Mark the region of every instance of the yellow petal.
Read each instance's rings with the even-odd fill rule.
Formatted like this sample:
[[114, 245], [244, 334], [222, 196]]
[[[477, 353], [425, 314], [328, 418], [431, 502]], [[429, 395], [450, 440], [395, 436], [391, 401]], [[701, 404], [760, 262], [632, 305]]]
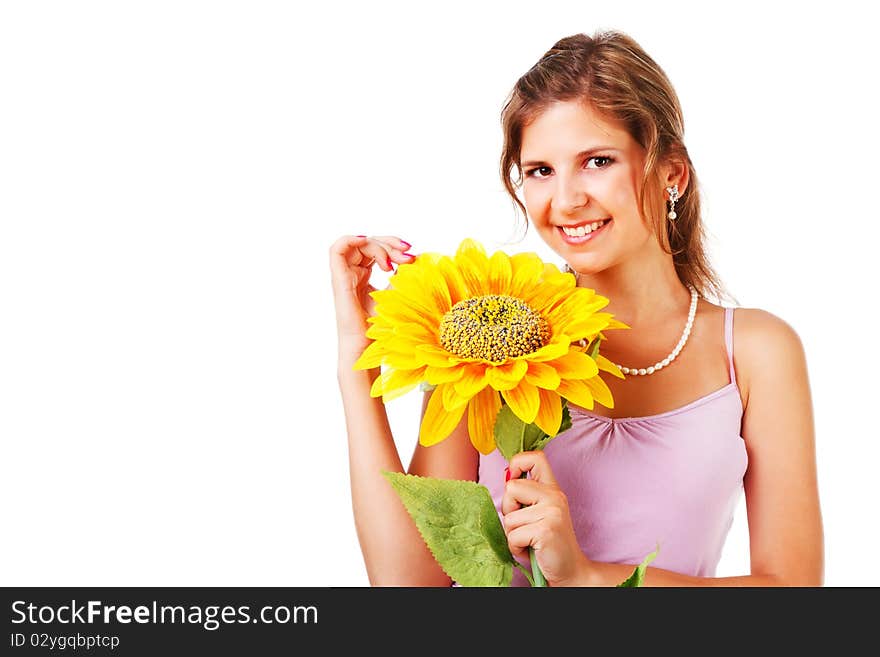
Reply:
[[540, 284], [529, 290], [524, 291], [523, 300], [536, 311], [546, 316], [548, 312], [571, 294], [575, 287], [571, 275], [557, 275], [550, 278], [545, 277]]
[[565, 323], [567, 334], [576, 338], [582, 336], [591, 340], [594, 336], [602, 330], [607, 328], [610, 315], [606, 313], [597, 313], [593, 315], [582, 317], [576, 317]]
[[471, 296], [468, 287], [462, 274], [456, 266], [454, 259], [447, 257], [443, 257], [436, 265], [437, 269], [446, 281], [450, 297], [450, 301], [453, 306], [457, 303]]
[[481, 363], [466, 363], [458, 366], [462, 373], [461, 377], [455, 384], [455, 389], [458, 394], [468, 399], [471, 398], [485, 388], [488, 382], [487, 373], [488, 368]]
[[415, 382], [405, 386], [396, 388], [394, 391], [387, 394], [383, 394], [383, 403], [387, 403], [397, 398], [405, 395], [416, 388], [420, 381]]
[[495, 421], [502, 404], [498, 392], [487, 386], [475, 396], [468, 405], [468, 428], [470, 439], [475, 448], [482, 454], [489, 454], [495, 449], [494, 430]]
[[462, 377], [464, 370], [461, 366], [443, 367], [436, 367], [428, 364], [425, 373], [425, 380], [432, 385], [437, 385], [441, 383], [453, 383]]
[[625, 377], [618, 367], [611, 361], [599, 353], [596, 358], [597, 365], [599, 370], [609, 372], [614, 376], [621, 379], [625, 379]]
[[614, 403], [612, 394], [609, 388], [603, 379], [599, 375], [585, 380], [586, 384], [590, 390], [595, 400], [604, 406], [610, 409], [614, 409]]
[[[575, 288], [568, 297], [547, 313], [547, 318], [551, 325], [559, 331], [578, 337], [584, 334], [569, 328], [570, 324], [588, 319], [594, 316], [598, 310], [608, 304], [609, 299], [595, 294], [590, 288]], [[607, 320], [602, 326], [607, 325]]]
[[396, 333], [386, 338], [382, 341], [388, 350], [413, 355], [411, 354], [423, 342], [406, 334]]
[[543, 271], [543, 263], [536, 253], [517, 253], [510, 257], [512, 276], [509, 294], [514, 297], [521, 298], [525, 301], [525, 295], [527, 291], [536, 287]]
[[380, 397], [383, 392], [383, 385], [385, 380], [382, 375], [386, 372], [382, 372], [380, 375], [375, 378], [371, 386], [370, 393], [370, 397]]
[[489, 280], [488, 278], [489, 289], [493, 294], [508, 295], [512, 276], [512, 271], [509, 256], [502, 251], [496, 251], [491, 257], [489, 263]]
[[574, 349], [559, 358], [552, 361], [551, 363], [562, 379], [585, 379], [596, 376], [598, 372], [598, 365], [591, 357], [580, 351]]
[[375, 340], [386, 338], [394, 335], [394, 329], [390, 327], [378, 323], [379, 317], [372, 317], [369, 319], [374, 319], [378, 320], [370, 325], [365, 333], [366, 337]]
[[561, 357], [569, 352], [571, 341], [566, 335], [559, 335], [553, 339], [550, 343], [542, 347], [532, 354], [528, 355], [528, 360], [532, 362], [542, 362], [551, 361]]
[[529, 361], [528, 366], [528, 370], [524, 377], [526, 381], [541, 388], [554, 390], [558, 387], [561, 377], [555, 368], [545, 362]]
[[573, 403], [584, 408], [590, 409], [594, 409], [594, 401], [589, 388], [583, 380], [569, 380], [563, 379], [556, 391], [561, 396]]
[[543, 431], [550, 436], [555, 436], [559, 431], [562, 419], [562, 401], [559, 395], [555, 391], [538, 388], [540, 403], [539, 410], [534, 421], [537, 426]]
[[438, 341], [438, 334], [437, 330], [428, 330], [420, 324], [407, 322], [405, 323], [397, 323], [393, 328], [393, 332], [394, 336], [408, 339], [421, 344], [437, 345]]
[[458, 394], [455, 389], [455, 384], [448, 383], [439, 385], [436, 390], [441, 390], [443, 407], [449, 410], [457, 409], [466, 405], [470, 398]]
[[450, 384], [440, 384], [431, 394], [420, 426], [419, 441], [422, 446], [430, 446], [438, 443], [449, 436], [461, 420], [467, 406], [463, 404], [454, 409], [448, 410], [443, 405], [443, 388]]
[[607, 327], [609, 329], [628, 329], [632, 327], [616, 319], [611, 318]]
[[409, 391], [423, 379], [424, 371], [425, 368], [420, 368], [413, 370], [388, 368], [381, 372], [371, 386], [371, 396], [383, 395], [383, 403], [394, 399]]
[[432, 315], [427, 315], [408, 305], [401, 295], [395, 295], [395, 290], [383, 290], [372, 293], [380, 292], [394, 296], [383, 297], [376, 307], [376, 312], [384, 317], [394, 325], [406, 323], [414, 323], [420, 326], [425, 330], [436, 334], [439, 324], [439, 317]]
[[395, 351], [389, 351], [384, 358], [384, 363], [390, 367], [397, 369], [404, 369], [408, 370], [415, 369], [424, 365], [415, 358], [414, 353], [403, 353]]
[[488, 383], [496, 390], [508, 390], [518, 385], [528, 370], [528, 365], [527, 361], [520, 359], [516, 359], [499, 366], [489, 366], [486, 371]]
[[540, 403], [538, 388], [522, 380], [516, 387], [508, 390], [502, 390], [501, 393], [505, 400], [512, 410], [524, 423], [529, 424], [534, 422], [538, 412]]
[[414, 348], [413, 356], [417, 362], [438, 367], [446, 367], [451, 365], [455, 362], [451, 358], [449, 352], [442, 348], [431, 344], [420, 344]]
[[482, 245], [469, 238], [462, 241], [455, 256], [455, 263], [468, 290], [470, 296], [478, 296], [487, 293], [486, 283], [489, 273], [489, 259]]
[[437, 316], [446, 313], [451, 307], [450, 293], [445, 278], [440, 271], [430, 259], [425, 259], [420, 256], [417, 260], [419, 268], [406, 271], [407, 275], [398, 274], [392, 284], [392, 289], [405, 299], [407, 303], [425, 314]]
[[382, 342], [375, 341], [370, 343], [353, 365], [353, 369], [357, 370], [372, 369], [380, 366], [383, 361], [384, 357], [388, 354], [388, 350]]

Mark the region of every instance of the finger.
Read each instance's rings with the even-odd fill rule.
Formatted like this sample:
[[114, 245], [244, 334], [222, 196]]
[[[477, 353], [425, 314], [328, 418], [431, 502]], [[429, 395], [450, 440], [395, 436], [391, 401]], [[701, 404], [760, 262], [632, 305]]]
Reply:
[[548, 506], [540, 505], [523, 506], [525, 507], [510, 512], [503, 516], [504, 531], [508, 533], [513, 530], [524, 525], [540, 521], [546, 516]]
[[344, 269], [352, 265], [356, 265], [370, 257], [363, 252], [369, 244], [369, 240], [366, 236], [344, 235], [336, 240], [329, 249], [331, 268]]
[[[395, 262], [399, 264], [413, 261], [415, 256], [411, 254], [404, 254], [393, 245], [388, 242], [388, 238], [380, 236], [378, 237], [370, 237], [369, 240], [367, 251], [374, 258], [374, 262], [383, 270], [388, 272], [393, 271]], [[378, 247], [378, 249], [370, 247]]]
[[406, 252], [411, 248], [411, 244], [395, 236], [374, 236], [371, 238], [381, 242], [386, 249], [392, 261], [401, 264], [415, 261], [416, 255]]
[[534, 525], [526, 525], [517, 528], [507, 534], [508, 547], [515, 556], [520, 555], [529, 547], [533, 546], [538, 542], [538, 538], [535, 534], [537, 527]]
[[392, 236], [371, 236], [371, 238], [381, 241], [390, 248], [403, 253], [409, 250], [412, 246], [411, 244], [396, 236]]
[[515, 454], [511, 459], [509, 465], [511, 479], [517, 479], [525, 472], [529, 472], [529, 478], [533, 480], [553, 485], [558, 485], [545, 453], [541, 450], [535, 450], [533, 451], [526, 451]]
[[391, 271], [393, 268], [388, 249], [383, 242], [366, 236], [356, 235], [357, 236], [347, 235], [340, 238], [330, 248], [331, 268], [344, 269], [352, 266], [363, 267], [369, 269], [376, 263], [385, 271]]
[[551, 490], [547, 485], [533, 480], [523, 479], [511, 479], [506, 485], [502, 496], [501, 505], [502, 513], [506, 515], [523, 507], [535, 504], [545, 498], [550, 494]]
[[336, 240], [330, 247], [329, 251], [331, 258], [346, 258], [352, 249], [367, 244], [369, 240], [366, 236], [354, 235], [343, 235]]

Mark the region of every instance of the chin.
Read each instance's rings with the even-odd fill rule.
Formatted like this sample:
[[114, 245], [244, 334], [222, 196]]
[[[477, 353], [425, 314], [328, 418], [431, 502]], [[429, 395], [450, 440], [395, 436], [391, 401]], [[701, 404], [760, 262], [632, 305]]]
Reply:
[[[597, 274], [610, 268], [613, 264], [608, 258], [592, 256], [584, 257], [582, 253], [577, 256], [570, 259], [563, 257], [573, 269], [583, 275], [589, 276]], [[567, 255], [571, 255], [569, 252]]]

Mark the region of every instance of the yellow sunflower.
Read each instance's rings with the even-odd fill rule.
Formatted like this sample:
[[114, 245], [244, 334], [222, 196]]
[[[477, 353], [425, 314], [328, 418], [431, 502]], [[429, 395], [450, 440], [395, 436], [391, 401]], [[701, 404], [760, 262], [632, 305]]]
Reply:
[[599, 354], [590, 357], [581, 341], [587, 345], [606, 328], [630, 328], [607, 313], [597, 312], [610, 302], [590, 289], [576, 286], [575, 277], [542, 260], [535, 252], [510, 255], [498, 250], [489, 257], [481, 244], [471, 239], [463, 240], [454, 257], [431, 253], [420, 254], [414, 262], [401, 264], [391, 278], [389, 288], [370, 293], [376, 304], [366, 335], [373, 340], [354, 365], [354, 369], [384, 368], [371, 387], [371, 396], [391, 401], [423, 382], [434, 385], [420, 429], [419, 442], [428, 447], [448, 437], [467, 411], [467, 425], [472, 443], [484, 455], [495, 450], [494, 423], [503, 400], [524, 423], [534, 423], [549, 436], [557, 435], [562, 422], [562, 398], [591, 410], [596, 402], [613, 409], [612, 393], [598, 374], [599, 369], [624, 379], [617, 366]]

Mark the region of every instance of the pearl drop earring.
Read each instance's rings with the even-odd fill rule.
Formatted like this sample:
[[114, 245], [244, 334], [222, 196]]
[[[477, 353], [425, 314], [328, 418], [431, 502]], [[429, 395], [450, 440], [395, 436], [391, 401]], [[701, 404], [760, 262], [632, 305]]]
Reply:
[[679, 197], [679, 193], [677, 184], [674, 185], [666, 188], [667, 193], [668, 191], [669, 197], [670, 209], [667, 215], [668, 219], [674, 221], [678, 217], [674, 209], [675, 208], [675, 204]]

